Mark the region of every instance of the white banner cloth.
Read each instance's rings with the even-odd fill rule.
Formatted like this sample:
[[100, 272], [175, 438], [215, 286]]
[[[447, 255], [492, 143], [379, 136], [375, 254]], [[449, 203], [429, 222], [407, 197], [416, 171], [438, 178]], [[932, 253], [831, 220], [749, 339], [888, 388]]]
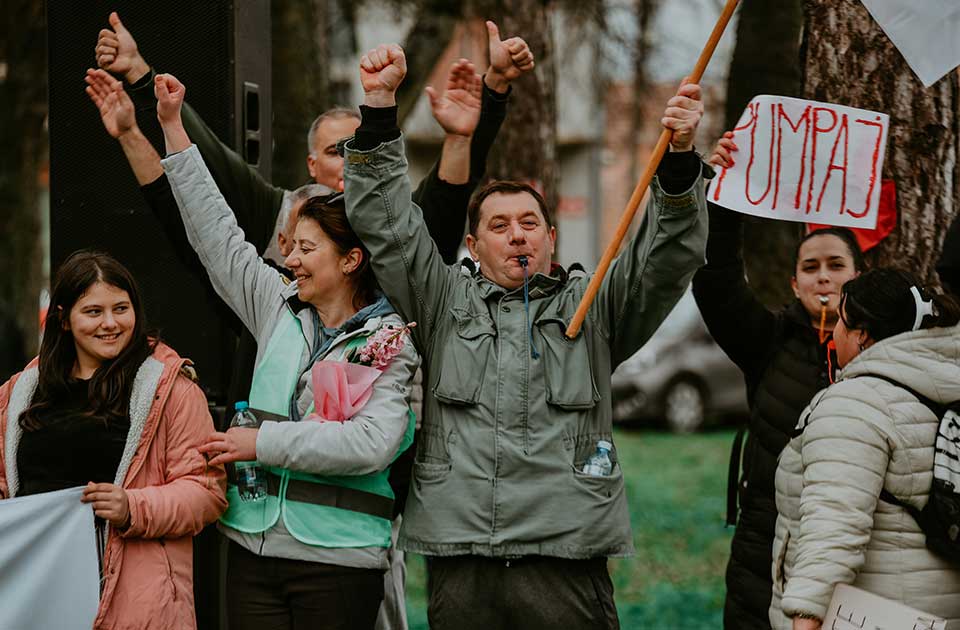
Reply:
[[733, 154], [734, 166], [722, 170], [712, 183], [707, 199], [729, 209], [764, 218], [870, 229], [876, 228], [882, 183], [881, 178], [890, 118], [885, 114], [838, 105], [779, 96], [759, 95], [750, 102], [733, 131], [738, 150]]
[[929, 87], [960, 64], [960, 4], [955, 0], [862, 0], [869, 12], [903, 56], [908, 64], [925, 86]]
[[91, 505], [81, 503], [82, 487], [16, 498], [0, 501], [0, 630], [34, 630], [38, 629], [91, 630], [99, 604], [99, 573], [93, 509]]

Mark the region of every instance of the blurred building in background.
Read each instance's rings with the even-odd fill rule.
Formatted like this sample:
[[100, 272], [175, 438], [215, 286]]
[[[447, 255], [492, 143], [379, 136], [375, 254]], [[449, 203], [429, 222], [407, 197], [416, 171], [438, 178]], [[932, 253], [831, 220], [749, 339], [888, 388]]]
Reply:
[[[640, 36], [636, 12], [639, 0], [613, 0], [607, 3], [604, 26], [578, 20], [558, 8], [552, 18], [557, 72], [557, 141], [559, 161], [558, 260], [564, 266], [576, 261], [593, 268], [617, 224], [661, 130], [659, 122], [664, 105], [686, 74], [691, 71], [723, 4], [714, 0], [682, 0], [657, 6], [646, 37], [651, 40], [648, 58], [639, 61], [647, 70], [647, 82], [637, 99], [634, 56]], [[432, 117], [427, 97], [422, 95], [403, 124], [412, 182], [423, 177], [438, 158], [444, 134]], [[384, 42], [403, 41], [412, 17], [383, 4], [366, 3], [354, 14], [358, 54]], [[472, 60], [480, 73], [487, 67], [487, 35], [482, 19], [459, 22], [449, 44], [438, 56], [427, 85], [444, 86], [447, 69], [460, 57]], [[705, 154], [721, 131], [726, 72], [733, 46], [729, 37], [720, 46], [703, 81], [707, 111], [699, 132], [698, 150]], [[356, 78], [356, 59], [350, 58], [336, 74], [352, 82], [352, 103], [362, 102], [362, 91]], [[643, 115], [635, 121], [634, 106], [642, 107]], [[504, 38], [524, 33], [501, 32]]]

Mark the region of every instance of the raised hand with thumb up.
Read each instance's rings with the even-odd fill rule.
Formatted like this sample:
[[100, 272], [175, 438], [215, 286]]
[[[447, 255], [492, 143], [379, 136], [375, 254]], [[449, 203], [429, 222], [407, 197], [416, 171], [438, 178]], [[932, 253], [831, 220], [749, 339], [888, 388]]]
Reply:
[[97, 65], [101, 68], [116, 75], [121, 75], [129, 84], [133, 84], [149, 72], [149, 67], [140, 54], [135, 40], [129, 31], [125, 28], [116, 12], [112, 12], [109, 17], [110, 29], [101, 29], [95, 49]]
[[490, 89], [502, 93], [506, 92], [510, 83], [524, 73], [533, 69], [535, 64], [534, 56], [526, 42], [521, 37], [512, 37], [501, 41], [499, 29], [493, 21], [487, 21], [490, 66], [488, 67], [485, 77], [486, 84]]

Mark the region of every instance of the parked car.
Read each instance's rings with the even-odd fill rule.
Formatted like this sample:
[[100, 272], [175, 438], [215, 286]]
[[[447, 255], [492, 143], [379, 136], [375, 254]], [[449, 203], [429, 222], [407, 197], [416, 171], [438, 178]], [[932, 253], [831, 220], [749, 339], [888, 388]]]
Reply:
[[711, 421], [737, 417], [741, 419], [749, 412], [742, 373], [710, 336], [689, 289], [648, 342], [636, 353], [620, 365], [612, 375], [613, 421], [620, 424], [661, 421], [674, 432], [684, 433], [696, 431]]

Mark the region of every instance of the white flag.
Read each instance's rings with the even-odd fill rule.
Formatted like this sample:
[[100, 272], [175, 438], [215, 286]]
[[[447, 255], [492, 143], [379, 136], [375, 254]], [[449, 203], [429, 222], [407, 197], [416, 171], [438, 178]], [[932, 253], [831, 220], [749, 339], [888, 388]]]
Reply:
[[960, 65], [960, 3], [955, 0], [862, 0], [867, 9], [901, 53], [907, 62], [926, 87], [930, 87], [948, 73]]
[[0, 501], [0, 630], [56, 629], [61, 630], [91, 630], [99, 604], [99, 574], [93, 510], [91, 505], [80, 503], [83, 487]]

